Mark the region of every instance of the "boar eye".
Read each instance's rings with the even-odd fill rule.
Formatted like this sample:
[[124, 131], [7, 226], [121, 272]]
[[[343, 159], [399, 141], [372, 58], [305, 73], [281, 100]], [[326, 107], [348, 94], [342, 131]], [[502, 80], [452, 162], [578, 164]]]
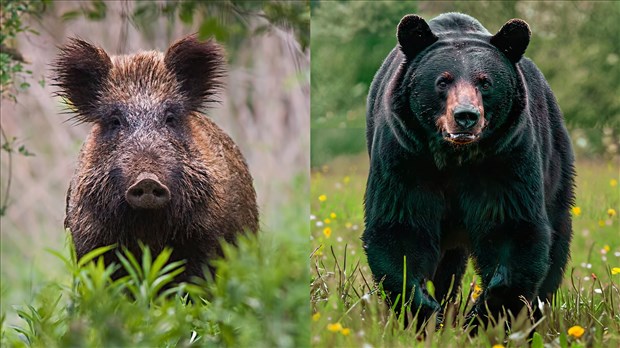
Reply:
[[173, 110], [167, 110], [165, 114], [165, 123], [170, 126], [173, 126], [176, 122], [176, 118], [174, 112], [171, 111]]
[[109, 124], [115, 129], [121, 126], [122, 125], [121, 116], [121, 111], [119, 110], [113, 110], [109, 116]]
[[166, 110], [166, 124], [173, 124], [174, 122], [174, 113], [172, 111], [168, 110], [167, 112]]

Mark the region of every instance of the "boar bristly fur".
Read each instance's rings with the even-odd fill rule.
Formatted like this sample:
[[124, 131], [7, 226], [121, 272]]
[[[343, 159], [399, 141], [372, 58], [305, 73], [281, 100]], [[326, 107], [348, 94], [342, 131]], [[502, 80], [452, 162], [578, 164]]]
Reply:
[[[173, 260], [187, 259], [186, 270], [181, 280], [203, 275], [203, 268], [209, 260], [221, 255], [220, 240], [234, 242], [236, 235], [244, 231], [256, 232], [258, 228], [258, 215], [252, 179], [242, 154], [232, 140], [215, 124], [201, 112], [205, 106], [214, 101], [224, 75], [224, 60], [221, 48], [213, 41], [200, 42], [194, 35], [175, 42], [165, 54], [153, 51], [124, 56], [108, 56], [104, 50], [81, 40], [73, 39], [63, 48], [55, 63], [55, 81], [60, 90], [58, 94], [68, 101], [77, 121], [91, 123], [92, 127], [79, 155], [79, 162], [67, 194], [65, 227], [71, 230], [78, 258], [97, 247], [117, 244], [139, 254], [138, 241], [143, 241], [155, 254], [167, 246], [173, 247]], [[106, 256], [106, 262], [115, 261], [115, 256]]]

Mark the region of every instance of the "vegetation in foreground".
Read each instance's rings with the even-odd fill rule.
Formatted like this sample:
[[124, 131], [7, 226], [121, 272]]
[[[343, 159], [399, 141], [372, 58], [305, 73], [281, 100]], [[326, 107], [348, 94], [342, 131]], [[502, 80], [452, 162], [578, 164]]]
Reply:
[[[259, 234], [240, 238], [238, 247], [225, 245], [225, 260], [215, 261], [217, 276], [213, 279], [196, 285], [188, 284], [172, 285], [173, 277], [183, 269], [183, 263], [166, 263], [171, 250], [155, 255], [145, 252], [141, 257], [125, 254], [121, 265], [106, 267], [98, 256], [106, 249], [98, 249], [86, 255], [80, 260], [75, 260], [75, 252], [50, 251], [64, 261], [66, 270], [62, 279], [34, 279], [32, 289], [14, 288], [16, 283], [3, 274], [2, 297], [3, 297], [1, 347], [163, 347], [177, 346], [250, 347], [303, 347], [309, 343], [307, 276], [307, 265], [303, 261], [307, 256], [307, 225], [295, 217], [308, 213], [301, 204], [282, 212], [280, 226], [288, 226], [286, 232], [265, 231]], [[8, 303], [9, 291], [34, 292], [34, 301], [19, 305]], [[117, 267], [125, 267], [129, 276], [113, 281], [111, 275]]]
[[530, 345], [534, 347], [611, 347], [620, 346], [620, 248], [618, 211], [620, 207], [619, 172], [618, 164], [582, 161], [578, 163], [577, 204], [572, 210], [574, 235], [571, 249], [572, 259], [554, 303], [545, 306], [545, 316], [540, 322], [532, 323], [525, 312], [513, 320], [507, 333], [503, 321], [491, 324], [473, 337], [463, 327], [466, 322], [464, 316], [481, 290], [471, 266], [464, 278], [454, 320], [447, 323], [438, 331], [431, 325], [417, 332], [413, 321], [404, 331], [404, 317], [396, 317], [384, 302], [384, 294], [374, 283], [359, 238], [363, 229], [363, 200], [367, 171], [367, 160], [363, 157], [340, 158], [313, 172], [311, 183], [311, 231], [312, 247], [311, 262], [312, 284], [311, 288], [312, 316], [311, 341], [313, 346], [402, 347], [418, 345], [445, 347], [482, 346], [513, 347]]

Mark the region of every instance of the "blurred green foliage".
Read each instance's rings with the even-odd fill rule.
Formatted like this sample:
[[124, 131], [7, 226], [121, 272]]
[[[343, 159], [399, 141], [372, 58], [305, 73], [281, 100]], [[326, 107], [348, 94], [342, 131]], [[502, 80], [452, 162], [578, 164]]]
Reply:
[[[17, 102], [16, 92], [25, 90], [30, 87], [29, 79], [32, 75], [32, 71], [25, 69], [24, 64], [28, 64], [19, 50], [14, 47], [16, 37], [19, 33], [28, 32], [36, 35], [38, 33], [24, 24], [24, 16], [35, 16], [41, 13], [49, 2], [48, 0], [1, 0], [0, 5], [0, 99]], [[7, 166], [3, 182], [2, 195], [0, 202], [0, 216], [5, 215], [9, 202], [12, 171], [12, 157], [14, 153], [25, 156], [33, 156], [33, 153], [28, 150], [25, 145], [17, 145], [17, 138], [6, 134], [0, 123], [0, 149], [7, 154]]]
[[[307, 264], [299, 261], [307, 257], [307, 228], [300, 227], [304, 221], [298, 220], [290, 226], [305, 230], [305, 234], [275, 232], [241, 237], [237, 246], [224, 245], [225, 260], [215, 261], [217, 272], [216, 278], [194, 284], [183, 283], [174, 284], [174, 276], [183, 270], [183, 261], [168, 263], [171, 252], [168, 248], [154, 257], [144, 247], [141, 256], [133, 255], [127, 251], [119, 254], [121, 265], [114, 264], [106, 267], [99, 256], [108, 251], [110, 247], [96, 249], [77, 261], [72, 247], [68, 257], [62, 252], [51, 251], [65, 263], [68, 279], [37, 286], [32, 303], [10, 308], [22, 319], [19, 325], [6, 325], [6, 309], [3, 307], [0, 345], [4, 347], [160, 347], [183, 346], [240, 347], [304, 347], [309, 343], [309, 326], [305, 324], [310, 316], [308, 303]], [[112, 274], [121, 266], [129, 275], [113, 280]]]
[[311, 67], [311, 166], [322, 165], [334, 156], [358, 153], [365, 149], [365, 120], [366, 96], [371, 82], [382, 61], [396, 43], [395, 27], [402, 16], [416, 11], [416, 5], [408, 2], [322, 1], [315, 1], [312, 8], [311, 37], [312, 56]]
[[25, 60], [21, 53], [14, 46], [14, 40], [18, 34], [27, 31], [35, 33], [34, 31], [24, 24], [23, 20], [25, 16], [31, 15], [37, 13], [38, 9], [44, 6], [46, 2], [42, 1], [14, 0], [4, 0], [0, 2], [0, 94], [3, 100], [6, 98], [16, 100], [14, 93], [14, 88], [25, 89], [29, 87], [29, 83], [23, 80], [17, 87], [15, 85], [16, 78], [21, 75], [31, 75], [32, 72], [24, 69]]
[[[617, 156], [619, 150], [620, 126], [620, 19], [620, 2], [612, 1], [593, 2], [589, 1], [553, 2], [509, 1], [375, 2], [340, 1], [312, 1], [312, 59], [311, 63], [312, 89], [312, 149], [311, 166], [317, 166], [338, 155], [365, 151], [365, 120], [366, 98], [372, 78], [391, 49], [396, 46], [396, 26], [404, 14], [416, 13], [429, 20], [441, 13], [454, 11], [466, 13], [476, 18], [493, 34], [508, 20], [517, 17], [528, 21], [532, 31], [532, 38], [525, 56], [532, 59], [545, 75], [558, 100], [575, 141], [578, 154], [592, 155]], [[348, 128], [357, 131], [338, 132]]]
[[[152, 34], [152, 25], [158, 25], [157, 19], [164, 16], [170, 25], [178, 20], [187, 25], [199, 23], [198, 35], [202, 38], [214, 37], [221, 42], [226, 42], [229, 47], [241, 44], [245, 38], [269, 31], [274, 26], [284, 29], [292, 30], [303, 49], [308, 47], [310, 39], [310, 5], [308, 0], [301, 1], [287, 0], [235, 0], [213, 1], [188, 0], [180, 1], [156, 1], [151, 0], [136, 2], [130, 15], [131, 23], [141, 30], [146, 35]], [[102, 20], [106, 18], [107, 7], [105, 2], [101, 0], [92, 0], [81, 5], [77, 8], [64, 13], [62, 19], [71, 20], [82, 16], [92, 20]]]
[[405, 2], [359, 2], [353, 1], [317, 2], [312, 9], [311, 37], [312, 57], [311, 66], [312, 110], [312, 128], [332, 128], [365, 127], [365, 99], [371, 82], [382, 61], [396, 44], [395, 27], [404, 15], [417, 11], [415, 5]]

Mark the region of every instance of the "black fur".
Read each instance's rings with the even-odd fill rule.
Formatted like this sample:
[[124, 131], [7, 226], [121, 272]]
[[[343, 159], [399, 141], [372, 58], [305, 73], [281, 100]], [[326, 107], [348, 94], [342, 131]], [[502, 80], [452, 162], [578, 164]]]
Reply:
[[[570, 142], [559, 107], [543, 75], [529, 59], [521, 58], [529, 42], [529, 27], [522, 20], [510, 20], [494, 37], [473, 17], [457, 13], [440, 15], [428, 23], [429, 30], [403, 30], [413, 23], [416, 28], [427, 28], [420, 17], [406, 16], [398, 27], [399, 46], [391, 52], [374, 78], [368, 98], [367, 121], [367, 142], [371, 162], [365, 198], [365, 230], [362, 238], [372, 273], [394, 297], [402, 291], [404, 256], [407, 263], [406, 286], [407, 296], [424, 317], [442, 309], [440, 303], [445, 297], [453, 298], [460, 285], [468, 256], [473, 258], [484, 290], [471, 314], [484, 313], [485, 302], [494, 314], [501, 312], [502, 306], [516, 314], [523, 306], [519, 295], [532, 302], [537, 296], [548, 301], [560, 285], [568, 258], [572, 230], [569, 210], [574, 200], [574, 160]], [[447, 141], [437, 122], [442, 115], [448, 114], [446, 93], [438, 85], [438, 78], [446, 73], [454, 83], [460, 81], [474, 88], [484, 107], [484, 126], [476, 141], [463, 145]], [[432, 280], [436, 288], [435, 299], [425, 291], [426, 280]], [[448, 295], [453, 276], [456, 289]]]

